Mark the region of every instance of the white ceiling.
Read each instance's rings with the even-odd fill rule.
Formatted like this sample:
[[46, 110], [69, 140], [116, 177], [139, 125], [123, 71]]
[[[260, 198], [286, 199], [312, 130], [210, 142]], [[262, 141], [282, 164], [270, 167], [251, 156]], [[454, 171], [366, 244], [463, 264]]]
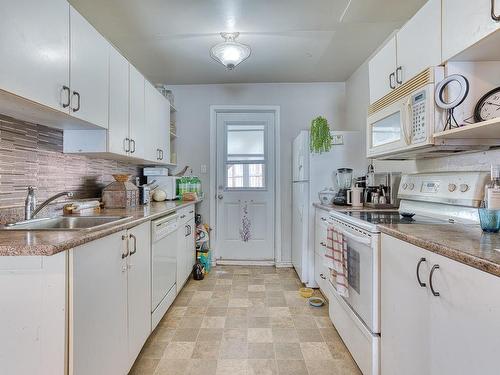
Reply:
[[[72, 4], [144, 74], [154, 83], [181, 84], [275, 82], [320, 82], [345, 81], [394, 29], [398, 28], [424, 4], [425, 0], [182, 0], [69, 0]], [[228, 72], [209, 57], [209, 48], [223, 40], [218, 34], [223, 31], [237, 31], [242, 33], [237, 40], [252, 47], [252, 56], [232, 72]]]

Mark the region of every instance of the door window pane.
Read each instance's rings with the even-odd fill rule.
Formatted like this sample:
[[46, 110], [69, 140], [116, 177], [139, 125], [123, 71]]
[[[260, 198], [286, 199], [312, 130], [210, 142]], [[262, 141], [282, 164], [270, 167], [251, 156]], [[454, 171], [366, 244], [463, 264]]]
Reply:
[[265, 189], [266, 185], [265, 177], [266, 171], [266, 129], [264, 125], [256, 124], [228, 124], [226, 127], [226, 147], [225, 160], [226, 170], [225, 189]]
[[373, 124], [371, 130], [372, 146], [375, 147], [401, 140], [401, 133], [400, 114], [401, 113], [397, 112]]
[[226, 188], [231, 189], [261, 189], [266, 187], [265, 182], [265, 164], [259, 163], [261, 164], [226, 164]]
[[263, 125], [227, 125], [227, 161], [244, 160], [264, 160], [265, 138], [265, 129]]

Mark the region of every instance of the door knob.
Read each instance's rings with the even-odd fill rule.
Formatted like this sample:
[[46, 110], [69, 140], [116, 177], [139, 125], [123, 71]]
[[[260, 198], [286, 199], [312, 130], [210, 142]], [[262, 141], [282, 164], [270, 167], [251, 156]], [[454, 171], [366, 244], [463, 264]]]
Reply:
[[218, 194], [217, 197], [219, 199], [223, 199], [223, 195], [222, 194]]

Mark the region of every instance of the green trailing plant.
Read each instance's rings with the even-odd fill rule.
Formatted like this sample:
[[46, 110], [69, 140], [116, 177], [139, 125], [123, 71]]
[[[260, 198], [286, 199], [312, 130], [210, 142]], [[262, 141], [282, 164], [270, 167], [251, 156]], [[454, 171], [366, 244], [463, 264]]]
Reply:
[[310, 151], [314, 153], [321, 153], [330, 151], [332, 144], [332, 137], [330, 133], [330, 129], [327, 120], [323, 117], [319, 116], [312, 120], [310, 131]]

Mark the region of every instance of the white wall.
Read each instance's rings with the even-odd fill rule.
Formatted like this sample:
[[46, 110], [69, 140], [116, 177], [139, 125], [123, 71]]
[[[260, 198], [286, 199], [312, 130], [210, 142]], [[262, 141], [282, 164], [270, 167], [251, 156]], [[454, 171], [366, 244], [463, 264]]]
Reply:
[[[209, 109], [210, 105], [278, 105], [281, 111], [280, 134], [281, 180], [276, 188], [281, 188], [282, 222], [282, 261], [290, 261], [291, 254], [291, 142], [300, 130], [309, 128], [311, 120], [319, 115], [326, 117], [334, 130], [345, 129], [345, 83], [314, 83], [310, 84], [234, 84], [212, 85], [169, 85], [175, 96], [176, 116], [178, 138], [176, 146], [179, 167], [186, 165], [192, 166], [194, 174], [201, 176], [204, 192], [209, 196], [215, 192], [209, 191], [209, 169], [206, 174], [200, 174], [200, 167], [203, 163], [209, 167], [210, 153], [210, 116]], [[207, 199], [201, 204], [201, 212], [206, 222], [210, 219], [209, 200]]]

